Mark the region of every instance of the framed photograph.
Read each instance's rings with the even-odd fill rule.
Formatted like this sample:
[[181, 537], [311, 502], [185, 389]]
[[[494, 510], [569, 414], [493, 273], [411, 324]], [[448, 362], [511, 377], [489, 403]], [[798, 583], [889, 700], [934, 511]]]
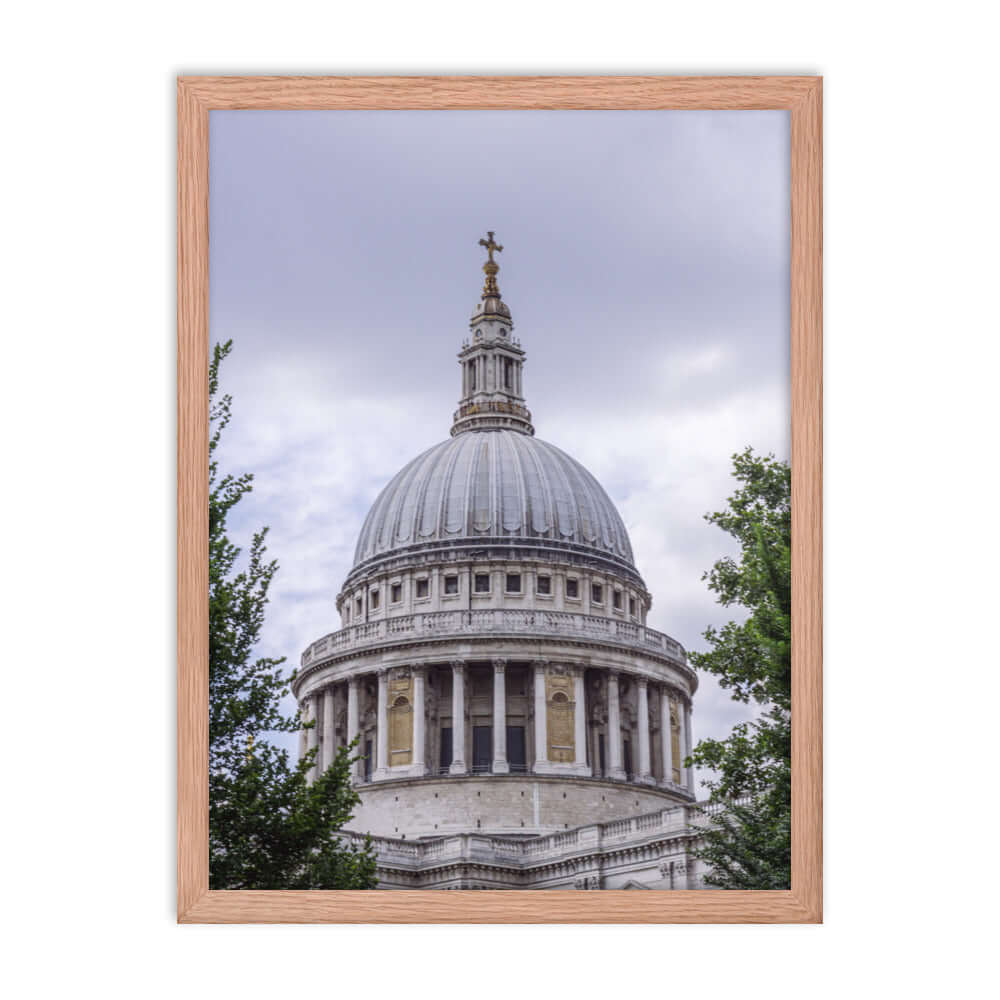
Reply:
[[819, 922], [822, 918], [821, 535], [822, 358], [821, 79], [810, 77], [353, 77], [187, 77], [178, 79], [178, 921], [204, 922]]

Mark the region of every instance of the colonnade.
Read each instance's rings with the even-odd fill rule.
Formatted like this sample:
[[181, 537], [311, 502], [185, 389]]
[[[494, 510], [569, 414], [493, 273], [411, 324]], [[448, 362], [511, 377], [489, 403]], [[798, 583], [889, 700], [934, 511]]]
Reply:
[[[587, 760], [587, 705], [584, 666], [533, 661], [533, 677], [534, 773], [591, 775], [593, 771]], [[428, 774], [426, 758], [426, 666], [416, 664], [406, 669], [411, 680], [409, 691], [413, 716], [409, 763], [392, 767], [389, 743], [389, 668], [377, 669], [376, 739], [372, 781]], [[691, 752], [690, 704], [665, 686], [654, 683], [652, 697], [660, 698], [662, 785], [673, 785], [673, 774], [676, 764], [683, 785], [693, 794], [693, 772], [682, 763]], [[305, 729], [299, 750], [321, 750], [310, 777], [314, 778], [332, 763], [339, 749], [336, 739], [334, 689], [332, 685], [306, 695], [301, 706], [305, 722], [317, 721], [317, 702], [322, 699], [322, 743], [318, 725]], [[620, 671], [597, 667], [606, 676], [607, 762], [605, 778], [624, 781], [629, 777], [624, 766]], [[450, 661], [452, 685], [451, 703], [452, 757], [447, 773], [455, 776], [471, 772], [466, 757], [467, 660]], [[573, 747], [554, 747], [548, 730], [549, 706], [546, 679], [554, 671], [572, 678]], [[492, 659], [492, 774], [510, 773], [506, 742], [507, 724], [506, 658]], [[633, 781], [656, 785], [652, 764], [652, 740], [650, 716], [650, 681], [644, 676], [626, 674], [636, 683], [638, 758]], [[360, 682], [366, 675], [355, 675], [347, 679], [346, 743], [360, 734]], [[670, 720], [672, 698], [676, 704], [679, 729], [679, 760], [675, 762]], [[552, 761], [549, 749], [573, 750], [573, 761]], [[355, 763], [354, 781], [363, 781], [363, 761]]]

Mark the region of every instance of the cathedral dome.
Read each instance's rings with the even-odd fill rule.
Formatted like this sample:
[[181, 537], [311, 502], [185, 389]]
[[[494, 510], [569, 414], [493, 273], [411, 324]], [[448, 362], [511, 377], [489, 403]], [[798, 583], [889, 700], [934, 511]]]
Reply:
[[355, 551], [354, 568], [418, 546], [526, 544], [541, 548], [584, 549], [635, 573], [631, 544], [620, 515], [599, 482], [581, 464], [556, 447], [520, 431], [497, 428], [459, 434], [427, 450], [404, 467], [383, 490], [365, 520]]
[[[382, 888], [561, 888], [628, 887], [620, 859], [623, 834], [657, 850], [653, 881], [674, 887], [676, 849], [685, 817], [672, 811], [693, 800], [689, 709], [697, 681], [680, 643], [646, 624], [652, 597], [638, 572], [623, 519], [594, 475], [563, 451], [536, 437], [522, 387], [525, 355], [498, 287], [495, 254], [503, 250], [489, 231], [482, 303], [457, 354], [462, 386], [449, 437], [405, 464], [376, 498], [361, 528], [351, 569], [335, 600], [342, 627], [309, 643], [291, 687], [308, 724], [300, 732], [300, 754], [317, 750], [312, 780], [357, 739], [351, 774], [361, 800], [351, 820], [357, 833], [377, 836]], [[600, 822], [610, 843], [608, 875], [581, 874], [577, 855]], [[453, 835], [478, 846], [473, 874], [453, 850]], [[545, 851], [572, 859], [552, 865]]]

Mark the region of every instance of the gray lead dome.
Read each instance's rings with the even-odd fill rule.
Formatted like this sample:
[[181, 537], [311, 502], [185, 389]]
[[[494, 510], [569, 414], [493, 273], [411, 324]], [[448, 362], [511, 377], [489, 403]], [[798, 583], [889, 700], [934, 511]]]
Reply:
[[460, 434], [433, 447], [410, 462], [388, 484], [368, 513], [356, 547], [354, 567], [428, 543], [506, 543], [516, 541], [585, 548], [635, 571], [632, 548], [623, 521], [604, 490], [590, 472], [561, 450], [535, 437], [515, 431], [496, 429]]

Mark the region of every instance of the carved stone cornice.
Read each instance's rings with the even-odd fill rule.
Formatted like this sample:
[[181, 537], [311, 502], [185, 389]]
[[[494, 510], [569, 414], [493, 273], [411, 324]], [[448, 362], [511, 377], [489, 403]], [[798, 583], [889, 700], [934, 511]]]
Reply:
[[[393, 640], [361, 649], [353, 649], [322, 656], [300, 668], [295, 686], [298, 687], [318, 671], [354, 660], [404, 651], [421, 654], [427, 659], [432, 659], [428, 654], [461, 640], [461, 636], [445, 635], [404, 640]], [[568, 636], [526, 635], [469, 636], [465, 641], [474, 646], [495, 647], [499, 643], [516, 646], [523, 643], [537, 649], [540, 644], [580, 650], [590, 654], [602, 654], [620, 655], [624, 650], [616, 644]], [[692, 669], [669, 657], [659, 655], [653, 650], [643, 648], [634, 650], [643, 660], [681, 674], [687, 678], [694, 691], [698, 688], [698, 678]], [[604, 671], [612, 669], [624, 672], [621, 667], [611, 667], [592, 662], [589, 667]], [[532, 663], [539, 658], [528, 653], [522, 659]], [[522, 660], [513, 649], [506, 658]], [[451, 662], [446, 652], [440, 656], [440, 662]], [[363, 672], [370, 673], [377, 668], [371, 667]]]

